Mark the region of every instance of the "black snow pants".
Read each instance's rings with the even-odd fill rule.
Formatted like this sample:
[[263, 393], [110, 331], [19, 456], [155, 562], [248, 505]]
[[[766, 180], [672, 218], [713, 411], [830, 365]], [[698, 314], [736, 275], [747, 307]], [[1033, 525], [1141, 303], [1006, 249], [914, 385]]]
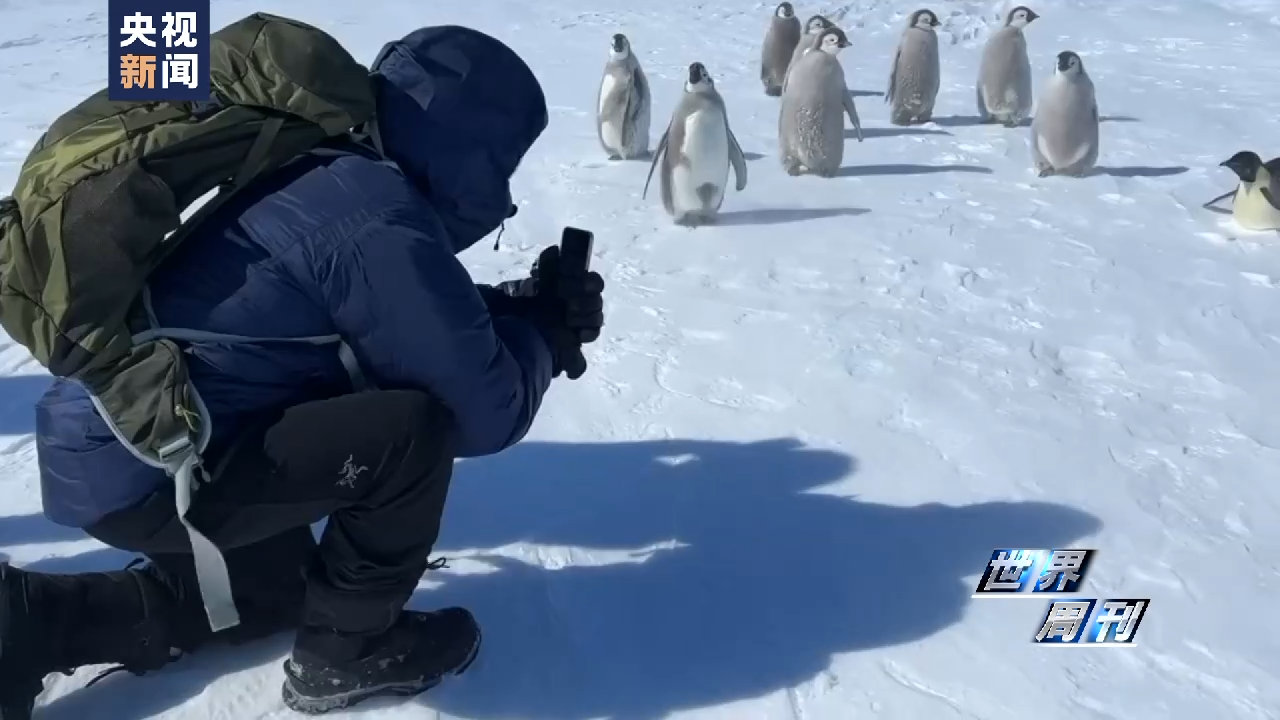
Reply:
[[[456, 452], [453, 416], [430, 395], [413, 390], [363, 392], [295, 406], [244, 429], [224, 450], [205, 453], [211, 481], [196, 492], [187, 518], [224, 552], [242, 625], [227, 630], [225, 638], [235, 643], [303, 625], [354, 634], [377, 634], [393, 625], [427, 567], [429, 555], [438, 535]], [[191, 651], [213, 637], [203, 613], [186, 531], [176, 516], [172, 486], [166, 486], [135, 506], [108, 515], [86, 531], [109, 546], [145, 555], [157, 568], [177, 582], [185, 609], [184, 648]], [[310, 526], [327, 518], [327, 524], [317, 545]]]

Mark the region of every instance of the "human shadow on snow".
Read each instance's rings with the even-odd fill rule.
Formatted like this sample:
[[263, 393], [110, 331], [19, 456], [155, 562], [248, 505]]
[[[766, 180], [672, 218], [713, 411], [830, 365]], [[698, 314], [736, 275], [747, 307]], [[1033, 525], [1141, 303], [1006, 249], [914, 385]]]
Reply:
[[[919, 641], [959, 621], [973, 589], [961, 579], [979, 575], [995, 546], [1066, 547], [1101, 529], [1098, 518], [1055, 503], [994, 502], [957, 507], [941, 505], [891, 506], [822, 492], [822, 487], [855, 472], [853, 457], [806, 447], [793, 438], [741, 444], [687, 440], [573, 445], [529, 443], [460, 472], [443, 532], [442, 547], [491, 548], [527, 543], [582, 547], [574, 555], [586, 564], [546, 567], [529, 563], [538, 553], [519, 559], [492, 552], [483, 557], [497, 572], [447, 577], [438, 588], [415, 595], [414, 606], [464, 605], [473, 609], [485, 630], [485, 648], [469, 674], [420, 701], [439, 712], [474, 718], [520, 717], [532, 720], [578, 720], [597, 717], [648, 718], [761, 696], [800, 684], [828, 667], [834, 655]], [[624, 564], [596, 565], [610, 548], [629, 555]]]
[[909, 164], [883, 164], [879, 165], [863, 165], [845, 166], [838, 169], [836, 173], [836, 177], [856, 177], [898, 175], [916, 175], [946, 173], [955, 172], [959, 173], [992, 174], [992, 170], [986, 167], [967, 165], [931, 165]]
[[0, 377], [0, 435], [24, 435], [34, 431], [35, 419], [34, 406], [36, 402], [50, 386], [52, 379], [50, 375], [9, 375]]
[[[445, 557], [453, 550], [492, 567], [491, 572], [471, 574], [435, 573], [429, 579], [441, 585], [415, 594], [411, 607], [471, 607], [484, 628], [485, 645], [470, 672], [417, 700], [439, 711], [474, 718], [524, 717], [533, 720], [658, 717], [681, 710], [757, 697], [804, 682], [828, 666], [833, 655], [921, 640], [960, 620], [972, 590], [962, 579], [980, 574], [993, 546], [1067, 547], [1100, 529], [1097, 517], [1056, 504], [997, 502], [960, 506], [890, 506], [822, 492], [822, 488], [855, 472], [855, 459], [845, 454], [806, 447], [792, 438], [749, 443], [686, 440], [585, 444], [526, 442], [491, 458], [462, 461], [457, 466], [438, 550]], [[40, 710], [46, 720], [106, 716], [127, 720], [152, 716], [198, 696], [220, 675], [275, 662], [289, 650], [285, 635], [252, 646], [203, 652], [142, 679], [121, 674], [63, 696]], [[575, 547], [573, 566], [539, 565], [510, 555], [518, 543]], [[119, 567], [119, 556], [97, 552], [83, 556], [83, 568]], [[534, 550], [526, 558], [549, 557]]]
[[78, 541], [86, 537], [82, 531], [58, 525], [47, 520], [43, 514], [26, 514], [0, 517], [0, 548], [16, 546]]
[[848, 208], [778, 208], [752, 209], [720, 212], [715, 218], [712, 224], [720, 227], [782, 224], [834, 217], [862, 215], [871, 211], [865, 208], [846, 207]]

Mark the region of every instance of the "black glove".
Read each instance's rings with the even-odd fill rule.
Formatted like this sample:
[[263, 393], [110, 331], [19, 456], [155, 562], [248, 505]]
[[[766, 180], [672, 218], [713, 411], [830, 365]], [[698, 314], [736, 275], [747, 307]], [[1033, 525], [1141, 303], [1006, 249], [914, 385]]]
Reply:
[[603, 326], [603, 278], [595, 272], [565, 274], [561, 269], [559, 246], [550, 246], [540, 254], [528, 278], [500, 283], [490, 291], [481, 290], [492, 314], [511, 314], [526, 319], [537, 328], [551, 350], [553, 358], [553, 376], [558, 376], [563, 372], [571, 379], [579, 379], [585, 372], [587, 364], [581, 346], [596, 341]]

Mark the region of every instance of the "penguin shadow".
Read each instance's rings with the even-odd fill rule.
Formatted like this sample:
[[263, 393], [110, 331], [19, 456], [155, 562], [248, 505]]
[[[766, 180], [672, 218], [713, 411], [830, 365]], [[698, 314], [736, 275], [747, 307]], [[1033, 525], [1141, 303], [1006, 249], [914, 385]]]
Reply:
[[[863, 127], [862, 132], [863, 139], [870, 139], [903, 136], [952, 136], [953, 134], [944, 130], [933, 129], [915, 126], [909, 127], [897, 126], [889, 127]], [[846, 129], [843, 136], [846, 140], [858, 138], [858, 132], [853, 129]]]
[[[931, 122], [941, 127], [974, 127], [978, 126], [1007, 127], [996, 121], [990, 120], [986, 120], [979, 116], [973, 115], [956, 115], [958, 116], [934, 117]], [[1028, 118], [1020, 122], [1016, 127], [1030, 127], [1032, 120]]]
[[[955, 115], [957, 116], [939, 117], [933, 118], [932, 123], [942, 127], [969, 127], [986, 125], [995, 126], [1001, 126], [998, 122], [987, 120], [975, 115]], [[1100, 123], [1132, 123], [1141, 122], [1140, 119], [1131, 116], [1117, 115], [1104, 115], [1099, 118]], [[1016, 127], [1030, 127], [1033, 118], [1026, 118]]]
[[[629, 158], [610, 158], [605, 162], [600, 163], [584, 164], [583, 167], [593, 169], [607, 166], [608, 165], [636, 162], [648, 163], [652, 162], [655, 153], [652, 149]], [[744, 151], [743, 156], [746, 161], [755, 161], [764, 158], [764, 154], [754, 152]]]
[[1148, 178], [1167, 177], [1181, 174], [1187, 172], [1190, 168], [1183, 166], [1156, 167], [1152, 166], [1119, 166], [1115, 167], [1097, 166], [1088, 176], [1107, 176], [1119, 178]]
[[836, 173], [835, 177], [862, 177], [904, 175], [924, 175], [946, 173], [993, 174], [993, 170], [987, 167], [970, 165], [931, 165], [909, 164], [882, 164], [880, 165], [861, 165], [841, 167]]
[[863, 97], [883, 97], [885, 93], [881, 91], [870, 91], [864, 90], [848, 89], [848, 91], [852, 97], [856, 98]]
[[720, 212], [710, 224], [723, 227], [762, 225], [774, 225], [837, 217], [851, 217], [868, 213], [871, 210], [864, 208], [847, 207], [843, 208], [766, 208]]

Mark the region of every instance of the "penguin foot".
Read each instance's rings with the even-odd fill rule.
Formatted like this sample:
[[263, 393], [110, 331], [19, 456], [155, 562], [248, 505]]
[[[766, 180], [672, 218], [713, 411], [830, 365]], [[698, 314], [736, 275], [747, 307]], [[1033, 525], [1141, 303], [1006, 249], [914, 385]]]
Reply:
[[766, 86], [765, 89], [765, 95], [772, 97], [780, 97], [782, 93], [782, 88], [779, 86]]
[[1050, 166], [1042, 164], [1035, 166], [1039, 177], [1043, 178], [1051, 175], [1054, 173], [1054, 169]]

